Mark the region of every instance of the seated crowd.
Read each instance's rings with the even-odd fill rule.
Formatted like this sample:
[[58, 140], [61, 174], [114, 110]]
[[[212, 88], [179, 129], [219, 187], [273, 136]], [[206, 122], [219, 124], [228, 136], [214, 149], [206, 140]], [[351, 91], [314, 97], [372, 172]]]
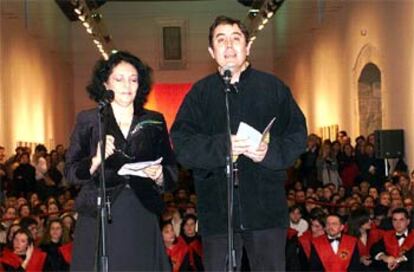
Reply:
[[[414, 235], [412, 229], [414, 186], [414, 171], [408, 174], [408, 168], [402, 160], [395, 161], [392, 166], [386, 165], [383, 159], [376, 158], [374, 135], [356, 138], [354, 147], [345, 132], [340, 132], [337, 141], [322, 141], [317, 135], [311, 134], [308, 138], [308, 148], [289, 171], [289, 178], [286, 182], [286, 192], [289, 209], [290, 225], [287, 236], [286, 257], [286, 271], [299, 271], [396, 270], [413, 270], [414, 260]], [[38, 145], [33, 154], [29, 148], [18, 147], [15, 154], [6, 159], [5, 149], [0, 146], [1, 223], [0, 228], [0, 271], [41, 271], [68, 271], [70, 267], [73, 233], [76, 222], [75, 199], [79, 188], [67, 184], [63, 174], [65, 150], [61, 144], [49, 153], [43, 145]], [[202, 239], [197, 232], [196, 196], [193, 192], [190, 175], [185, 171], [181, 171], [178, 188], [174, 193], [163, 193], [166, 209], [159, 221], [166, 252], [171, 262], [173, 271], [203, 271]], [[242, 269], [249, 270], [248, 259], [243, 257]], [[385, 168], [392, 168], [392, 175], [385, 176]]]

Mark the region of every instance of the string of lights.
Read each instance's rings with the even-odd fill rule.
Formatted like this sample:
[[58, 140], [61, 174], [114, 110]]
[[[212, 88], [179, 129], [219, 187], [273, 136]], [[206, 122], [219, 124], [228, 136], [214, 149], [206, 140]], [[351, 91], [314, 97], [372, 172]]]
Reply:
[[116, 52], [116, 48], [111, 36], [108, 32], [103, 20], [103, 16], [98, 12], [96, 8], [91, 8], [88, 5], [86, 0], [69, 0], [73, 8], [73, 12], [79, 21], [84, 27], [86, 32], [90, 35], [93, 42], [99, 51], [105, 59], [108, 59], [109, 54]]
[[248, 23], [248, 28], [250, 36], [250, 41], [253, 42], [256, 40], [258, 34], [272, 18], [285, 0], [264, 0], [260, 7], [256, 8], [252, 7], [249, 11], [248, 18], [247, 17]]

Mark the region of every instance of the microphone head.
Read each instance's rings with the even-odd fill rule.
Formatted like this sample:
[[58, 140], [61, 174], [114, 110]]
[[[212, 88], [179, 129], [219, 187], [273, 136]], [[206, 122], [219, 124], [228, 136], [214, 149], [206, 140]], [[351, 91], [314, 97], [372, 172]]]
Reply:
[[232, 77], [232, 71], [233, 67], [234, 66], [226, 64], [228, 65], [226, 65], [222, 67], [223, 75], [222, 73], [223, 79], [224, 80], [226, 84], [230, 83], [230, 81]]
[[97, 101], [99, 105], [103, 107], [111, 103], [114, 99], [114, 91], [110, 90], [105, 90], [103, 93], [101, 98]]

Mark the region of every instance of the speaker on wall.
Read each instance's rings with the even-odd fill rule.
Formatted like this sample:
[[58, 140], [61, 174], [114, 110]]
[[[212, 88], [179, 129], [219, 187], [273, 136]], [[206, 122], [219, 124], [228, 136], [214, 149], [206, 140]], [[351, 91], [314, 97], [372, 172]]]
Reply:
[[397, 130], [375, 130], [375, 142], [376, 158], [400, 158], [404, 157], [404, 132], [401, 128]]

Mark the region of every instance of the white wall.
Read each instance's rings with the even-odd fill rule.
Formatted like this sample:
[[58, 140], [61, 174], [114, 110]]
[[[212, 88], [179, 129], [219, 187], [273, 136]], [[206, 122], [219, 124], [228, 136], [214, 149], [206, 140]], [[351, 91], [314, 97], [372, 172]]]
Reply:
[[0, 144], [6, 146], [8, 154], [12, 153], [18, 141], [44, 143], [50, 148], [59, 143], [67, 143], [67, 134], [72, 125], [73, 113], [72, 88], [72, 77], [70, 35], [70, 24], [54, 1], [43, 1], [39, 0], [27, 1], [2, 0], [0, 4], [1, 8], [0, 25], [1, 52], [0, 89], [1, 110], [0, 119]]
[[[338, 124], [340, 128], [348, 131], [354, 139], [359, 133], [357, 102], [357, 81], [363, 66], [367, 62], [371, 61], [378, 66], [382, 73], [383, 129], [404, 129], [407, 158], [410, 169], [414, 166], [414, 85], [413, 79], [414, 65], [413, 59], [414, 7], [414, 1], [383, 1], [360, 1], [332, 2], [341, 6], [338, 12], [330, 14], [326, 12], [323, 21], [314, 29], [298, 38], [298, 44], [280, 55], [275, 60], [276, 71], [291, 87], [307, 118], [310, 131], [319, 133], [318, 127], [334, 124]], [[275, 39], [284, 38], [286, 33], [276, 28]], [[275, 25], [283, 23], [282, 18], [276, 16]], [[294, 7], [289, 5], [290, 1], [286, 1], [285, 12]], [[318, 14], [313, 12], [314, 18]], [[327, 8], [331, 7], [328, 1]]]

